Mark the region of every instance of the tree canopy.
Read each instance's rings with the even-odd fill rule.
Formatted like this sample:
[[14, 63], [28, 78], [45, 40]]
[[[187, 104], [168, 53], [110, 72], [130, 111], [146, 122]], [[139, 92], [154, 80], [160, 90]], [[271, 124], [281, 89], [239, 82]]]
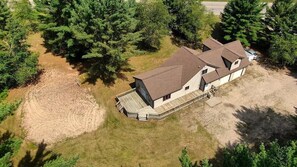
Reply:
[[156, 49], [160, 49], [161, 41], [161, 40], [165, 35], [169, 34], [169, 24], [172, 18], [170, 16], [166, 6], [164, 4], [162, 0], [146, 0], [139, 3], [137, 9], [137, 18], [139, 21], [138, 28], [141, 32], [142, 38], [141, 45], [144, 45], [141, 47]]
[[207, 159], [201, 161], [199, 165], [197, 161], [196, 161], [193, 163], [190, 158], [187, 151], [187, 148], [184, 148], [182, 151], [181, 156], [179, 158], [179, 162], [180, 160], [181, 167], [212, 167], [212, 163], [211, 165], [208, 160], [205, 160]]
[[[217, 159], [212, 159], [216, 161], [216, 166], [229, 167], [292, 167], [297, 166], [297, 141], [291, 141], [286, 145], [281, 145], [276, 141], [265, 144], [267, 145], [262, 144], [256, 148], [251, 148], [246, 144], [238, 144], [229, 148], [223, 148], [219, 155], [218, 155]], [[209, 167], [213, 166], [208, 160], [204, 160], [198, 165], [197, 163], [193, 164], [190, 159], [185, 149], [184, 149], [180, 158], [179, 159], [181, 163], [181, 167]]]
[[269, 47], [268, 53], [270, 57], [274, 63], [278, 63], [282, 65], [292, 65], [296, 62], [297, 58], [297, 47], [296, 43], [297, 39], [297, 5], [296, 1], [292, 0], [277, 0], [273, 3], [272, 7], [267, 9], [266, 17], [263, 22], [265, 27], [265, 42]]
[[292, 0], [276, 0], [273, 4], [271, 8], [267, 8], [267, 12], [266, 12], [264, 21], [263, 21], [265, 26], [266, 40], [268, 41], [272, 39], [272, 37], [276, 35], [283, 36], [287, 34], [295, 34], [296, 36], [297, 30], [297, 5], [296, 1]]
[[186, 42], [192, 45], [192, 47], [196, 48], [201, 44], [202, 38], [201, 34], [201, 30], [205, 30], [204, 27], [209, 27], [208, 30], [211, 31], [211, 27], [207, 26], [209, 25], [213, 25], [214, 23], [212, 18], [212, 14], [208, 13], [203, 5], [202, 5], [200, 0], [164, 0], [164, 3], [167, 5], [169, 12], [173, 17], [172, 22], [171, 20], [170, 26], [171, 30], [175, 36], [180, 38]]
[[57, 0], [52, 3], [43, 3], [43, 5], [47, 7], [49, 15], [42, 26], [43, 36], [48, 46], [56, 53], [64, 55], [69, 58], [82, 58], [86, 60], [90, 63], [89, 74], [92, 76], [97, 76], [106, 81], [116, 78], [117, 72], [121, 70], [122, 66], [126, 64], [127, 59], [136, 49], [136, 45], [140, 40], [140, 32], [136, 32], [136, 27], [139, 23], [135, 17], [136, 11], [136, 4], [134, 0], [130, 0], [126, 1], [122, 0], [99, 0], [95, 1], [89, 0], [77, 0], [68, 2], [60, 0]]
[[226, 6], [222, 14], [222, 19], [221, 24], [224, 34], [224, 39], [228, 41], [236, 40], [240, 40], [245, 46], [250, 46], [252, 42], [253, 43], [257, 42], [259, 38], [259, 32], [262, 31], [263, 27], [262, 28], [261, 20], [263, 16], [261, 13], [266, 4], [262, 3], [261, 0], [230, 0]]
[[[22, 85], [33, 78], [38, 72], [37, 67], [37, 56], [29, 51], [28, 50], [28, 46], [26, 43], [27, 34], [28, 34], [27, 28], [22, 19], [15, 13], [11, 13], [7, 6], [7, 2], [2, 0], [0, 3], [0, 18], [1, 23], [0, 30], [0, 91], [5, 88], [9, 88], [18, 85]], [[14, 9], [18, 11], [20, 6], [16, 5]]]
[[51, 160], [45, 163], [43, 167], [74, 167], [76, 164], [78, 159], [79, 158], [75, 157], [68, 159], [62, 158], [61, 156], [53, 160]]

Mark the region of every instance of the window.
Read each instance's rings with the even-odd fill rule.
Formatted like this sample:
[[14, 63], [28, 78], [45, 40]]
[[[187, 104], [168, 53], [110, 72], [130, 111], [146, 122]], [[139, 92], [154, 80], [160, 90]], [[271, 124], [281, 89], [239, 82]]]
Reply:
[[237, 61], [236, 60], [235, 65], [237, 65], [239, 61]]
[[169, 94], [163, 97], [163, 101], [165, 101], [171, 98], [171, 94]]
[[189, 86], [185, 87], [185, 90], [188, 90], [189, 88]]
[[206, 69], [202, 71], [202, 75], [207, 73], [208, 69]]

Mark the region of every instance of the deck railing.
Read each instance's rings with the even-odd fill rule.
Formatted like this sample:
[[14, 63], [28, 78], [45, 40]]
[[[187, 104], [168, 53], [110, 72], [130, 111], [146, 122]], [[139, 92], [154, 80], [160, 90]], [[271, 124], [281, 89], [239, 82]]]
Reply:
[[[173, 113], [189, 106], [194, 103], [207, 97], [210, 97], [208, 96], [214, 92], [211, 91], [207, 91], [209, 92], [204, 92], [204, 93], [190, 100], [183, 103], [162, 113], [158, 114], [149, 114], [147, 115], [147, 119], [155, 119], [159, 120], [164, 118], [169, 115]], [[131, 113], [125, 109], [125, 107], [120, 104], [119, 98], [128, 94], [134, 91], [136, 91], [135, 87], [134, 89], [129, 90], [120, 94], [116, 96], [116, 102], [117, 100], [116, 106], [120, 112], [124, 112], [128, 117], [132, 117], [132, 116], [137, 118], [137, 114], [135, 113]]]
[[134, 88], [132, 89], [131, 89], [122, 93], [117, 95], [116, 98], [118, 98], [128, 94], [134, 91], [136, 91], [136, 89]]
[[205, 93], [190, 100], [175, 107], [171, 109], [167, 110], [167, 111], [157, 115], [154, 115], [150, 114], [149, 117], [151, 119], [162, 119], [167, 116], [175, 112], [187, 107], [192, 104], [198, 101], [207, 97], [208, 97], [209, 93], [210, 92], [205, 92]]

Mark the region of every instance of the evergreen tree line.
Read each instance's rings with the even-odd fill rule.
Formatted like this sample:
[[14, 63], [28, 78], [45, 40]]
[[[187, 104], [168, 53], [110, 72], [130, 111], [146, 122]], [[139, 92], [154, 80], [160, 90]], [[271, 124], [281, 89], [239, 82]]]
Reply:
[[[230, 41], [238, 39], [246, 46], [253, 44], [266, 51], [271, 58], [272, 62], [277, 63], [283, 66], [296, 64], [297, 56], [297, 4], [295, 0], [275, 0], [271, 8], [267, 7], [261, 0], [230, 0], [226, 6], [222, 15], [222, 21], [221, 26], [223, 30], [225, 40]], [[260, 13], [266, 7], [266, 13]]]
[[[34, 79], [38, 72], [37, 64], [38, 62], [37, 56], [28, 50], [29, 47], [26, 42], [27, 36], [30, 31], [37, 30], [38, 22], [39, 24], [37, 11], [33, 10], [31, 6], [27, 0], [11, 1], [9, 8], [7, 0], [0, 0], [0, 123], [5, 120], [7, 116], [11, 115], [18, 107], [21, 101], [11, 102], [7, 102], [6, 100], [9, 88], [26, 84], [30, 80]], [[8, 132], [0, 135], [0, 167], [9, 167], [13, 166], [12, 159], [17, 153], [22, 143], [22, 139], [14, 136]], [[44, 167], [61, 167], [59, 166], [71, 167], [75, 166], [78, 158], [65, 159], [61, 157], [57, 157], [57, 158], [44, 163]]]
[[23, 10], [25, 6], [29, 9], [31, 8], [28, 2], [23, 0], [19, 3], [15, 2], [10, 5], [13, 10], [9, 9], [8, 5], [6, 0], [0, 0], [0, 92], [7, 88], [25, 84], [29, 81], [34, 78], [38, 71], [37, 66], [37, 56], [28, 50], [28, 45], [26, 44], [26, 40], [28, 33], [29, 24], [25, 18], [27, 13], [23, 14]]
[[181, 165], [181, 167], [211, 167], [215, 166], [226, 167], [293, 167], [297, 166], [297, 141], [292, 141], [286, 145], [282, 146], [276, 141], [275, 142], [271, 142], [265, 146], [266, 145], [262, 144], [256, 149], [252, 149], [245, 144], [239, 144], [231, 148], [227, 148], [223, 149], [222, 154], [222, 158], [219, 160], [214, 160], [218, 162], [214, 165], [208, 160], [203, 160], [198, 164], [197, 162], [193, 163], [190, 158], [187, 152], [186, 148], [182, 150], [182, 154], [179, 158]]
[[156, 50], [160, 49], [162, 38], [166, 35], [172, 34], [181, 41], [197, 48], [201, 43], [201, 31], [205, 34], [210, 33], [211, 27], [214, 22], [211, 14], [207, 13], [200, 1], [196, 0], [144, 0], [138, 3], [133, 0], [75, 0], [71, 1], [63, 0], [40, 0], [36, 2], [37, 6], [36, 9], [39, 13], [43, 13], [40, 17], [42, 21], [40, 28], [43, 32], [43, 36], [47, 46], [51, 51], [57, 54], [63, 55], [70, 59], [74, 59], [88, 63], [88, 70], [90, 77], [98, 77], [107, 82], [116, 78], [117, 73], [127, 66], [127, 58], [144, 49], [149, 50]]

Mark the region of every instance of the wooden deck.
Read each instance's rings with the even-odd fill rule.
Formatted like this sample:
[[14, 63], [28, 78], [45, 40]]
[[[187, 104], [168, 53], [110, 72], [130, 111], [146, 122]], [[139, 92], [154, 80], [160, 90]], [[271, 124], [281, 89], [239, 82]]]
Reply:
[[116, 105], [120, 112], [125, 111], [128, 117], [140, 119], [144, 120], [151, 119], [161, 119], [181, 109], [190, 105], [195, 102], [207, 97], [208, 93], [206, 92], [202, 92], [201, 90], [197, 90], [167, 103], [154, 109], [152, 107], [145, 103], [145, 102], [138, 94], [135, 89], [127, 91], [121, 94], [116, 97], [117, 103]]
[[201, 99], [198, 97], [204, 98], [200, 96], [206, 95], [206, 93], [201, 91], [202, 90], [197, 90], [193, 92], [192, 92], [174, 100], [156, 108], [155, 107], [155, 111], [159, 114], [163, 114], [169, 111], [173, 110], [177, 108], [182, 108], [182, 106], [192, 102], [196, 100], [197, 98], [197, 100]]
[[146, 107], [148, 106], [144, 101], [138, 94], [135, 90], [131, 90], [129, 91], [117, 96], [117, 100], [118, 99], [121, 106], [124, 107], [127, 112], [132, 113], [138, 113], [141, 109]]

